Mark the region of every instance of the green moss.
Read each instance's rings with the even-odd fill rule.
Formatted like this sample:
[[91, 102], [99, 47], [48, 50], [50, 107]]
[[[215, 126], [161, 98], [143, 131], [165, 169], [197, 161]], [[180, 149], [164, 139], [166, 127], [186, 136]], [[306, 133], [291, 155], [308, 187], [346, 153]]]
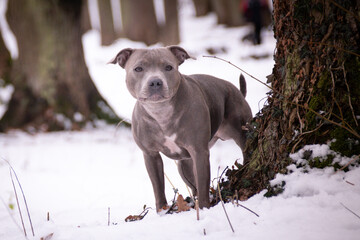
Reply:
[[281, 183], [274, 186], [268, 186], [267, 191], [264, 195], [264, 197], [268, 198], [271, 197], [276, 196], [282, 193], [285, 189], [286, 182], [284, 181], [281, 182]]
[[285, 85], [284, 94], [284, 95], [286, 98], [291, 96], [293, 93], [296, 88], [297, 90], [297, 81], [294, 74], [299, 66], [300, 66], [300, 57], [295, 51], [291, 54], [287, 54], [287, 56], [285, 66], [286, 71], [285, 82], [284, 87]]
[[338, 152], [345, 156], [350, 157], [354, 155], [359, 155], [360, 153], [360, 146], [359, 139], [355, 139], [352, 134], [344, 129], [340, 128], [337, 128], [331, 132], [331, 137], [336, 140], [331, 143], [330, 147], [333, 151]]
[[312, 168], [318, 168], [322, 169], [326, 167], [329, 167], [333, 165], [333, 162], [334, 156], [329, 154], [326, 158], [318, 157], [316, 157], [308, 161], [309, 166]]

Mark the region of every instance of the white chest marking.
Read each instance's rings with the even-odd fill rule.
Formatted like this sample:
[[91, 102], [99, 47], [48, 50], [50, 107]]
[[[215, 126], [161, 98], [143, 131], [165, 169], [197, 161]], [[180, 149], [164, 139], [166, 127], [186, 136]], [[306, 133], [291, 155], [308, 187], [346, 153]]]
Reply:
[[175, 133], [173, 135], [169, 136], [165, 136], [165, 140], [164, 145], [166, 147], [170, 150], [171, 153], [180, 153], [181, 151], [181, 150], [177, 144], [175, 142], [176, 137], [177, 137]]

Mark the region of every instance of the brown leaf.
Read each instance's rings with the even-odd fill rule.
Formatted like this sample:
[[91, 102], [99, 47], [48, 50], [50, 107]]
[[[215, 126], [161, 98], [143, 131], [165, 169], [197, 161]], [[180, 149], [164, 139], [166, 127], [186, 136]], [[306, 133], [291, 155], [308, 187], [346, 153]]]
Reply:
[[186, 202], [181, 194], [179, 194], [179, 196], [177, 198], [176, 204], [178, 207], [178, 208], [177, 212], [188, 211], [190, 210], [190, 208], [187, 204], [187, 202]]

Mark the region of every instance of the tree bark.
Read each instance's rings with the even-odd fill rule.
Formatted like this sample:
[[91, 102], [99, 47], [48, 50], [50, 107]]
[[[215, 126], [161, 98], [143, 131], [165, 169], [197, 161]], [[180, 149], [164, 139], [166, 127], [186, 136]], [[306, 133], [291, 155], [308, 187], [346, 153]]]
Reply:
[[123, 26], [124, 35], [128, 38], [135, 41], [141, 41], [149, 45], [157, 43], [159, 39], [159, 31], [157, 22], [155, 12], [153, 1], [145, 0], [121, 0], [121, 11]]
[[[78, 125], [97, 118], [107, 118], [118, 119], [113, 113], [106, 114], [99, 106], [99, 102], [104, 102], [90, 78], [84, 59], [81, 38], [81, 12], [82, 4], [81, 0], [72, 1], [68, 0], [58, 1], [36, 0], [10, 0], [7, 15], [8, 22], [17, 39], [19, 51], [19, 58], [14, 62], [11, 77], [15, 90], [6, 112], [0, 123], [0, 128], [4, 130], [11, 128], [21, 128], [28, 125], [45, 130], [58, 130], [66, 128], [77, 128]], [[73, 123], [70, 127], [67, 123]]]
[[211, 5], [211, 0], [193, 0], [194, 6], [195, 6], [196, 16], [198, 17], [207, 15], [212, 10]]
[[115, 41], [116, 37], [114, 26], [112, 13], [111, 4], [110, 0], [100, 0], [99, 2], [98, 0], [100, 17], [101, 31], [101, 44], [104, 45], [109, 45], [113, 43]]
[[359, 124], [360, 106], [357, 101], [360, 97], [360, 25], [359, 16], [360, 6], [359, 1], [345, 0], [331, 1], [312, 0], [296, 0], [290, 1], [274, 0], [274, 33], [277, 41], [273, 73], [269, 78], [273, 88], [268, 99], [268, 103], [249, 126], [250, 130], [245, 153], [248, 163], [244, 165], [237, 164], [237, 168], [226, 172], [230, 180], [225, 184], [231, 193], [238, 191], [240, 199], [245, 199], [269, 186], [269, 180], [273, 179], [276, 173], [285, 171], [286, 166], [290, 164], [289, 154], [308, 144], [316, 144], [329, 143], [331, 149], [346, 156], [359, 155], [360, 151], [359, 137], [360, 129]]
[[11, 57], [9, 52], [3, 40], [2, 34], [0, 29], [0, 79], [2, 79], [6, 82], [4, 83], [9, 83], [9, 78], [11, 67]]
[[165, 25], [161, 30], [161, 37], [160, 35], [161, 40], [164, 44], [165, 45], [175, 45], [179, 43], [180, 41], [179, 31], [178, 12], [178, 1], [176, 0], [164, 0], [165, 16], [165, 21], [166, 21]]
[[239, 8], [240, 0], [212, 0], [212, 4], [214, 8], [218, 20], [218, 24], [224, 24], [228, 26], [239, 26], [243, 24], [244, 24]]

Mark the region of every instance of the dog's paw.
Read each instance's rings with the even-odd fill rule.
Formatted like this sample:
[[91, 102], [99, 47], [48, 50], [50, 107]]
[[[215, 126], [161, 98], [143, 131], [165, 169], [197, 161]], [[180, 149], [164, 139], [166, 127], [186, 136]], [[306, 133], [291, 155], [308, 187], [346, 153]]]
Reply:
[[169, 210], [171, 208], [167, 205], [164, 205], [162, 208], [157, 210], [157, 214], [160, 216], [161, 216], [165, 215]]

